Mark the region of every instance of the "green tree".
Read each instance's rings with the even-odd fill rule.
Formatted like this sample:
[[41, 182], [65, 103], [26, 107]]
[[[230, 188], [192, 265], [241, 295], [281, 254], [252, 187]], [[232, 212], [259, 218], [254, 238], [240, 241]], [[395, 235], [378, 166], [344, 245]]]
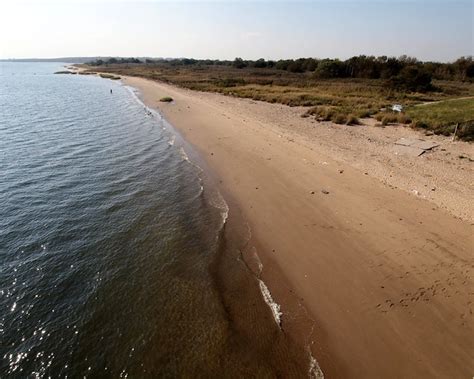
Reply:
[[346, 77], [346, 67], [344, 63], [337, 59], [325, 59], [320, 62], [315, 72], [315, 76], [322, 78], [331, 78]]
[[257, 68], [265, 68], [267, 65], [265, 61], [265, 59], [261, 58], [256, 61], [255, 60], [254, 67]]
[[391, 87], [397, 89], [419, 92], [425, 92], [433, 89], [432, 82], [432, 75], [425, 69], [417, 65], [410, 65], [403, 68], [397, 76], [390, 78], [388, 82]]
[[240, 69], [244, 68], [248, 65], [243, 61], [243, 59], [238, 57], [234, 59], [233, 63], [233, 67]]

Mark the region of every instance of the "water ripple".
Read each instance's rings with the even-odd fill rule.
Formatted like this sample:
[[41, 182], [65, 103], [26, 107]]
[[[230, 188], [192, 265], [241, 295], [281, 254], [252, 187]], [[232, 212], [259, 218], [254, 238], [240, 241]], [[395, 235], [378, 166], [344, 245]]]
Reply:
[[[213, 291], [205, 257], [214, 251], [220, 221], [219, 212], [201, 201], [202, 186], [195, 166], [182, 159], [179, 149], [169, 145], [169, 137], [158, 117], [150, 117], [127, 88], [118, 83], [94, 77], [53, 75], [60, 67], [56, 64], [2, 64], [0, 71], [0, 233], [0, 377], [101, 376], [107, 371], [113, 377], [128, 374], [141, 377], [171, 353], [184, 361], [208, 354], [210, 347], [223, 342], [221, 331], [201, 333], [212, 325], [223, 325], [221, 306]], [[163, 364], [164, 372], [173, 373], [173, 365]], [[157, 349], [161, 340], [166, 349]], [[200, 315], [202, 306], [207, 311]]]

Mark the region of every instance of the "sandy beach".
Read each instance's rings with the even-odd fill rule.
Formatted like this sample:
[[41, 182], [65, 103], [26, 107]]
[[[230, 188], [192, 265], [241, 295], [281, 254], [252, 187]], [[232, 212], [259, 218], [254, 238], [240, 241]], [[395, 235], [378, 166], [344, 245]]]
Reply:
[[[140, 90], [145, 104], [158, 110], [200, 154], [216, 177], [224, 197], [237, 208], [250, 227], [252, 238], [244, 257], [251, 267], [257, 254], [263, 266], [262, 276], [276, 302], [282, 306], [282, 329], [300, 339], [303, 333], [326, 378], [470, 378], [474, 372], [473, 195], [473, 145], [435, 136], [429, 137], [405, 127], [342, 126], [301, 117], [303, 109], [187, 90], [139, 78], [125, 77], [123, 82]], [[402, 137], [428, 138], [440, 144], [435, 150], [416, 157], [395, 155], [392, 143]], [[298, 322], [303, 314], [314, 322], [310, 329]], [[170, 95], [175, 102], [161, 103], [159, 98]]]

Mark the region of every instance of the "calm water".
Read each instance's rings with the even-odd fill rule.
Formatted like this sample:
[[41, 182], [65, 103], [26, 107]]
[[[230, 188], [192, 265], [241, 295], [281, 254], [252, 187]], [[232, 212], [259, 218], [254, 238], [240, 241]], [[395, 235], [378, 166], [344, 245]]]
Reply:
[[[216, 249], [216, 237], [222, 223], [221, 210], [208, 205], [201, 194], [199, 171], [184, 158], [182, 151], [171, 145], [169, 132], [164, 131], [159, 117], [148, 114], [127, 88], [115, 82], [94, 77], [53, 75], [61, 67], [56, 64], [4, 64], [0, 72], [0, 333], [1, 378], [8, 374], [59, 375], [111, 371], [112, 375], [142, 372], [159, 366], [162, 372], [173, 372], [177, 361], [184, 365], [208, 352], [206, 347], [218, 340], [212, 325], [218, 325], [221, 311], [207, 270], [208, 258]], [[167, 346], [166, 354], [155, 354], [161, 346]]]
[[203, 187], [199, 169], [189, 161], [160, 116], [145, 109], [131, 89], [117, 82], [90, 76], [53, 75], [62, 65], [47, 63], [0, 63], [0, 377], [210, 377], [275, 376], [290, 372], [295, 377], [307, 371], [293, 355], [295, 350], [275, 324], [253, 278], [232, 255], [218, 255], [231, 244], [224, 239], [223, 222], [226, 209], [222, 199]]

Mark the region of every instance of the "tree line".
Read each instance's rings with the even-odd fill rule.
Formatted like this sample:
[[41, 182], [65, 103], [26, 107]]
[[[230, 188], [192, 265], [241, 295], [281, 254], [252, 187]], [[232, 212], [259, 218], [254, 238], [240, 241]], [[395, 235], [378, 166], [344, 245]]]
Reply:
[[86, 64], [96, 66], [108, 65], [113, 64], [138, 64], [143, 63], [142, 61], [136, 58], [110, 58], [106, 59], [97, 59], [92, 61], [86, 62]]
[[247, 67], [254, 68], [274, 68], [278, 70], [283, 70], [295, 73], [314, 72], [315, 76], [323, 78], [348, 78], [387, 79], [397, 75], [405, 68], [409, 66], [415, 66], [423, 70], [435, 79], [454, 80], [470, 80], [474, 79], [474, 61], [472, 56], [462, 57], [451, 63], [427, 62], [420, 61], [415, 58], [406, 56], [397, 57], [378, 56], [380, 57], [360, 55], [352, 57], [346, 60], [332, 59], [326, 59], [304, 58], [273, 61], [266, 61], [262, 59], [254, 61], [237, 58], [232, 62], [233, 67], [242, 69]]
[[190, 67], [197, 66], [226, 66], [238, 69], [266, 69], [279, 70], [294, 73], [311, 73], [314, 77], [327, 79], [340, 78], [386, 79], [391, 86], [397, 88], [416, 91], [426, 91], [432, 88], [431, 79], [474, 81], [474, 61], [472, 56], [462, 57], [451, 63], [423, 62], [415, 58], [406, 56], [397, 57], [360, 55], [352, 57], [346, 60], [306, 58], [278, 60], [279, 61], [261, 59], [255, 60], [245, 60], [238, 57], [233, 60], [201, 60], [189, 58], [169, 59], [163, 59], [111, 58], [107, 60], [100, 59], [88, 63], [92, 65], [129, 64], [164, 65], [173, 67], [186, 66]]

